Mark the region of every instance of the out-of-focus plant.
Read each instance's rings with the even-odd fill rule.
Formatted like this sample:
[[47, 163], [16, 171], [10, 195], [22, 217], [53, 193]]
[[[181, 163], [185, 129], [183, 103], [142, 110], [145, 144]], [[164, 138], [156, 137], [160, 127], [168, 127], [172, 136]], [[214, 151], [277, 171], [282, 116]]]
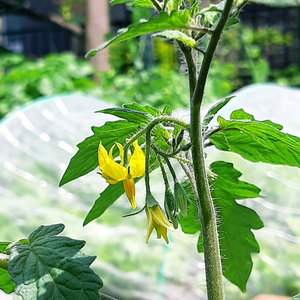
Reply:
[[78, 60], [75, 55], [68, 53], [62, 54], [52, 54], [43, 58], [33, 61], [26, 59], [22, 56], [13, 54], [1, 55], [0, 60], [0, 118], [15, 108], [27, 102], [42, 96], [49, 96], [55, 94], [74, 92], [83, 92], [87, 93], [93, 90], [95, 91], [97, 86], [91, 77], [94, 72], [94, 68], [89, 62]]
[[187, 79], [177, 71], [173, 70], [164, 69], [158, 66], [143, 70], [132, 69], [126, 74], [119, 74], [114, 70], [99, 74], [101, 91], [101, 97], [106, 100], [120, 106], [125, 103], [128, 103], [133, 101], [144, 105], [148, 104], [157, 108], [162, 108], [166, 105], [170, 105], [175, 108], [179, 108], [186, 107], [188, 99], [186, 93], [186, 83]]

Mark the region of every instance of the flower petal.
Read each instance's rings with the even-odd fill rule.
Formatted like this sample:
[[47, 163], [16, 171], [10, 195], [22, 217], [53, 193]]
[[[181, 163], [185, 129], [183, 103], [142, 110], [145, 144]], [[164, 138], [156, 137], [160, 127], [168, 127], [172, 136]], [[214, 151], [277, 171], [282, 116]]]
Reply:
[[[102, 143], [99, 144], [98, 153], [98, 158], [99, 166], [102, 171], [102, 177], [105, 178], [108, 183], [113, 184], [126, 179], [128, 171], [121, 164], [117, 164], [107, 152], [105, 148], [103, 147]], [[112, 152], [111, 150], [110, 153]]]
[[132, 178], [135, 178], [143, 176], [145, 172], [145, 155], [141, 148], [139, 146], [137, 141], [136, 140], [133, 144], [134, 148], [134, 151], [129, 163], [130, 167], [130, 174]]
[[148, 243], [150, 236], [154, 228], [153, 223], [153, 219], [152, 214], [150, 210], [152, 208], [146, 207], [145, 212], [146, 210], [147, 220], [147, 232], [146, 243]]
[[125, 179], [123, 182], [124, 189], [127, 196], [131, 204], [133, 209], [137, 208], [136, 207], [135, 196], [135, 184], [133, 178], [129, 178], [131, 179]]

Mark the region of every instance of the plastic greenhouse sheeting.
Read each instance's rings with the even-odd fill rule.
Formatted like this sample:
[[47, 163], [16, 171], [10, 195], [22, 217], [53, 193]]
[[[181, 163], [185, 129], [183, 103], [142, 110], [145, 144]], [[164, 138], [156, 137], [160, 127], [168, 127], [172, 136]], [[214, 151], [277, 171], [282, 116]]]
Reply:
[[[196, 252], [197, 237], [187, 236], [181, 233], [169, 237], [173, 242], [168, 245], [152, 236], [149, 244], [145, 244], [146, 234], [146, 216], [144, 212], [134, 217], [122, 218], [122, 216], [132, 212], [130, 204], [125, 197], [119, 199], [100, 219], [82, 227], [83, 220], [96, 200], [107, 184], [97, 173], [97, 169], [93, 172], [61, 187], [57, 186], [71, 158], [77, 151], [76, 144], [92, 134], [91, 126], [102, 126], [106, 121], [116, 119], [112, 116], [93, 112], [113, 105], [88, 96], [71, 94], [38, 99], [13, 112], [0, 123], [0, 143], [1, 147], [0, 166], [0, 223], [1, 233], [0, 240], [12, 241], [27, 237], [30, 232], [39, 226], [63, 222], [66, 226], [64, 234], [74, 238], [87, 240], [84, 252], [98, 257], [92, 266], [104, 282], [103, 292], [121, 299], [195, 299], [205, 299], [205, 293], [198, 287], [199, 282], [204, 283], [204, 273], [202, 259]], [[143, 184], [137, 185], [137, 205], [143, 206], [144, 197]], [[12, 299], [13, 295], [6, 295], [0, 292], [0, 300]], [[189, 266], [174, 265], [174, 261], [187, 261]], [[179, 285], [174, 283], [184, 273], [184, 280]], [[187, 250], [193, 244], [193, 251]], [[200, 278], [195, 283], [195, 276]], [[156, 182], [161, 186], [159, 178]]]
[[[153, 234], [150, 239], [149, 244], [145, 244], [146, 230], [146, 215], [142, 213], [132, 217], [121, 218], [132, 211], [126, 197], [120, 198], [102, 217], [83, 228], [82, 224], [85, 217], [100, 193], [106, 186], [105, 181], [97, 174], [97, 170], [60, 188], [58, 183], [70, 159], [77, 151], [76, 144], [92, 134], [91, 126], [100, 126], [114, 117], [102, 114], [95, 114], [94, 111], [113, 105], [91, 97], [73, 94], [39, 99], [13, 112], [0, 123], [0, 216], [1, 240], [16, 240], [27, 236], [33, 230], [42, 224], [64, 223], [66, 227], [64, 234], [87, 241], [84, 251], [90, 255], [97, 255], [97, 259], [92, 266], [104, 281], [103, 292], [122, 300], [131, 299], [173, 299], [205, 299], [205, 279], [203, 265], [203, 257], [196, 252], [197, 235], [184, 235], [180, 229], [169, 234], [171, 244], [165, 245], [163, 240], [157, 240]], [[247, 287], [248, 295], [245, 299], [250, 299], [258, 293], [286, 294], [285, 282], [293, 283], [293, 280], [299, 280], [295, 274], [300, 274], [299, 258], [300, 248], [300, 207], [299, 203], [300, 183], [300, 170], [292, 167], [274, 166], [261, 163], [247, 163], [236, 154], [217, 151], [212, 146], [208, 150], [208, 163], [218, 159], [233, 162], [235, 167], [243, 173], [241, 180], [247, 181], [260, 187], [265, 198], [245, 200], [242, 203], [256, 210], [265, 224], [265, 228], [254, 233], [261, 246], [261, 253], [253, 256], [254, 268]], [[228, 119], [231, 112], [236, 109], [242, 108], [259, 120], [269, 119], [284, 126], [282, 131], [300, 136], [300, 90], [271, 84], [256, 84], [244, 88], [234, 93], [236, 97], [220, 111], [220, 115]], [[236, 299], [241, 299], [238, 289], [226, 282], [227, 296]], [[142, 207], [144, 199], [142, 179], [137, 186], [137, 205]], [[160, 174], [152, 175], [152, 181], [156, 186], [158, 200], [162, 201], [159, 191], [162, 187]], [[12, 299], [12, 295], [0, 294], [0, 300]], [[187, 116], [188, 112], [184, 110], [183, 115]]]

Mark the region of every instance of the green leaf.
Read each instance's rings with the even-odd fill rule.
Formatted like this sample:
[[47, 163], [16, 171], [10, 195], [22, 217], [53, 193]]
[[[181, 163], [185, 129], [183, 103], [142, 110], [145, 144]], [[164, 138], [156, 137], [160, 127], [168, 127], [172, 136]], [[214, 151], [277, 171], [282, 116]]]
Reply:
[[169, 39], [173, 39], [181, 41], [190, 47], [193, 48], [197, 47], [197, 42], [191, 37], [182, 32], [174, 30], [168, 30], [158, 33], [152, 35], [152, 37], [155, 37]]
[[173, 11], [177, 11], [180, 7], [182, 3], [182, 0], [169, 0], [167, 3], [167, 10], [170, 14]]
[[228, 97], [221, 100], [217, 102], [212, 106], [210, 108], [206, 114], [203, 121], [203, 128], [204, 128], [211, 122], [214, 117], [219, 111], [222, 108], [233, 98], [235, 97], [233, 95], [232, 97]]
[[108, 46], [133, 38], [149, 33], [162, 31], [165, 30], [188, 29], [189, 17], [189, 10], [183, 11], [173, 11], [169, 16], [166, 12], [161, 12], [157, 18], [153, 18], [149, 19], [149, 21], [129, 26], [123, 30], [115, 37], [103, 44], [87, 53], [86, 57], [91, 57]]
[[172, 108], [168, 105], [166, 105], [163, 109], [163, 114], [171, 116], [172, 114]]
[[109, 4], [113, 6], [113, 5], [125, 3], [129, 2], [133, 2], [135, 0], [111, 0]]
[[270, 121], [265, 121], [231, 120], [227, 121], [219, 116], [218, 121], [220, 125], [220, 131], [214, 134], [210, 137], [210, 141], [215, 145], [217, 149], [225, 151], [230, 151], [238, 154], [249, 161], [256, 162], [261, 162], [274, 164], [300, 167], [300, 138], [284, 133], [279, 130], [283, 127]]
[[120, 118], [126, 119], [129, 122], [141, 125], [149, 123], [153, 118], [152, 117], [149, 113], [139, 111], [128, 108], [123, 107], [121, 108], [110, 108], [98, 111], [97, 112], [97, 113], [101, 113], [114, 115]]
[[[261, 197], [259, 188], [251, 184], [239, 180], [241, 173], [235, 169], [231, 163], [218, 161], [211, 164], [210, 169], [217, 177], [210, 177], [210, 183], [213, 188], [212, 195], [218, 214], [219, 224], [218, 229], [223, 269], [223, 275], [243, 291], [246, 289], [246, 284], [252, 269], [251, 253], [260, 251], [251, 229], [260, 229], [263, 225], [258, 215], [252, 210], [241, 205], [237, 204], [235, 200]], [[188, 180], [183, 180], [182, 185], [191, 200], [192, 198], [194, 204], [188, 204], [187, 218], [183, 218], [180, 214], [180, 222], [183, 232], [191, 234], [201, 231], [201, 227], [191, 188]], [[203, 246], [202, 235], [200, 234], [198, 242], [198, 251], [203, 253]]]
[[211, 184], [213, 187], [212, 195], [218, 213], [219, 223], [218, 229], [223, 269], [223, 274], [226, 278], [239, 287], [241, 291], [246, 292], [246, 284], [251, 272], [253, 264], [251, 257], [251, 253], [259, 253], [259, 246], [251, 230], [263, 228], [263, 224], [256, 212], [244, 206], [237, 204], [235, 200], [241, 199], [261, 197], [259, 188], [251, 184], [239, 180], [241, 173], [235, 169], [231, 163], [220, 161], [210, 164], [211, 171], [217, 175], [216, 179], [212, 180]]
[[300, 294], [298, 294], [296, 295], [289, 299], [292, 300], [300, 300]]
[[0, 242], [0, 253], [7, 254], [6, 249], [9, 244], [11, 244], [11, 242]]
[[87, 138], [82, 142], [77, 145], [79, 149], [77, 153], [73, 156], [60, 182], [60, 187], [68, 182], [69, 182], [94, 170], [98, 165], [98, 158], [97, 156], [99, 144], [101, 140], [103, 145], [106, 149], [110, 149], [116, 141], [122, 144], [129, 137], [138, 129], [138, 125], [123, 120], [112, 122], [106, 122], [103, 126], [99, 127], [92, 127], [92, 131], [94, 132], [94, 135]]
[[24, 300], [32, 300], [33, 295], [37, 299], [74, 300], [72, 299], [91, 300], [100, 299], [99, 290], [103, 285], [101, 280], [89, 267], [95, 257], [88, 257], [81, 253], [80, 249], [85, 245], [85, 241], [76, 240], [66, 237], [53, 235], [62, 231], [64, 227], [65, 226], [61, 224], [42, 226], [35, 230], [29, 237], [30, 245], [17, 245], [11, 248], [11, 255], [9, 265], [9, 272], [16, 285], [16, 293], [22, 296]]
[[299, 5], [299, 4], [298, 0], [250, 0], [250, 3], [264, 5], [274, 7], [298, 7]]
[[[238, 109], [238, 110], [233, 111], [230, 116], [230, 119], [233, 120], [246, 120], [255, 121], [255, 120], [254, 116], [246, 112], [242, 109]], [[279, 124], [273, 122], [269, 120], [265, 120], [260, 122], [274, 127], [279, 130], [282, 130], [283, 126]]]
[[133, 103], [129, 104], [124, 104], [123, 106], [124, 108], [128, 108], [133, 110], [147, 113], [155, 117], [156, 117], [162, 114], [161, 113], [160, 110], [157, 109], [147, 105], [143, 106], [137, 103]]
[[0, 267], [0, 289], [4, 291], [5, 293], [9, 294], [13, 292], [14, 292], [15, 288], [15, 284], [12, 280], [11, 282], [11, 278], [7, 270], [1, 269]]
[[153, 7], [153, 4], [151, 0], [136, 0], [133, 5], [133, 7]]
[[123, 182], [118, 182], [117, 184], [113, 185], [109, 185], [100, 195], [100, 196], [95, 202], [92, 208], [86, 217], [84, 221], [83, 226], [87, 225], [89, 223], [102, 215], [108, 207], [112, 205], [124, 192]]

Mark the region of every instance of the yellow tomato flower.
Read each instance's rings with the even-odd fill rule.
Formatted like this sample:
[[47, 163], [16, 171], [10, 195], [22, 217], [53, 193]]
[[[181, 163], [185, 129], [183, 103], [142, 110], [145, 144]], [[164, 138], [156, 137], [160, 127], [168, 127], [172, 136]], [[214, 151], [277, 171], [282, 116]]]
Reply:
[[155, 229], [157, 234], [157, 238], [161, 238], [162, 235], [166, 242], [167, 243], [169, 243], [167, 235], [167, 229], [172, 230], [174, 229], [162, 211], [159, 205], [155, 205], [149, 208], [148, 205], [145, 209], [147, 217], [147, 234], [146, 243], [148, 243], [149, 238], [153, 230], [154, 229]]
[[124, 189], [127, 196], [134, 210], [136, 208], [135, 197], [135, 191], [134, 178], [140, 177], [144, 175], [145, 169], [145, 156], [142, 150], [139, 146], [137, 141], [133, 142], [134, 151], [132, 155], [128, 155], [128, 161], [129, 165], [128, 168], [123, 166], [123, 146], [116, 142], [116, 144], [119, 150], [121, 160], [120, 164], [114, 161], [112, 154], [115, 145], [113, 145], [108, 154], [106, 150], [100, 141], [98, 152], [98, 160], [100, 168], [102, 171], [102, 177], [110, 184], [115, 184], [123, 180]]

